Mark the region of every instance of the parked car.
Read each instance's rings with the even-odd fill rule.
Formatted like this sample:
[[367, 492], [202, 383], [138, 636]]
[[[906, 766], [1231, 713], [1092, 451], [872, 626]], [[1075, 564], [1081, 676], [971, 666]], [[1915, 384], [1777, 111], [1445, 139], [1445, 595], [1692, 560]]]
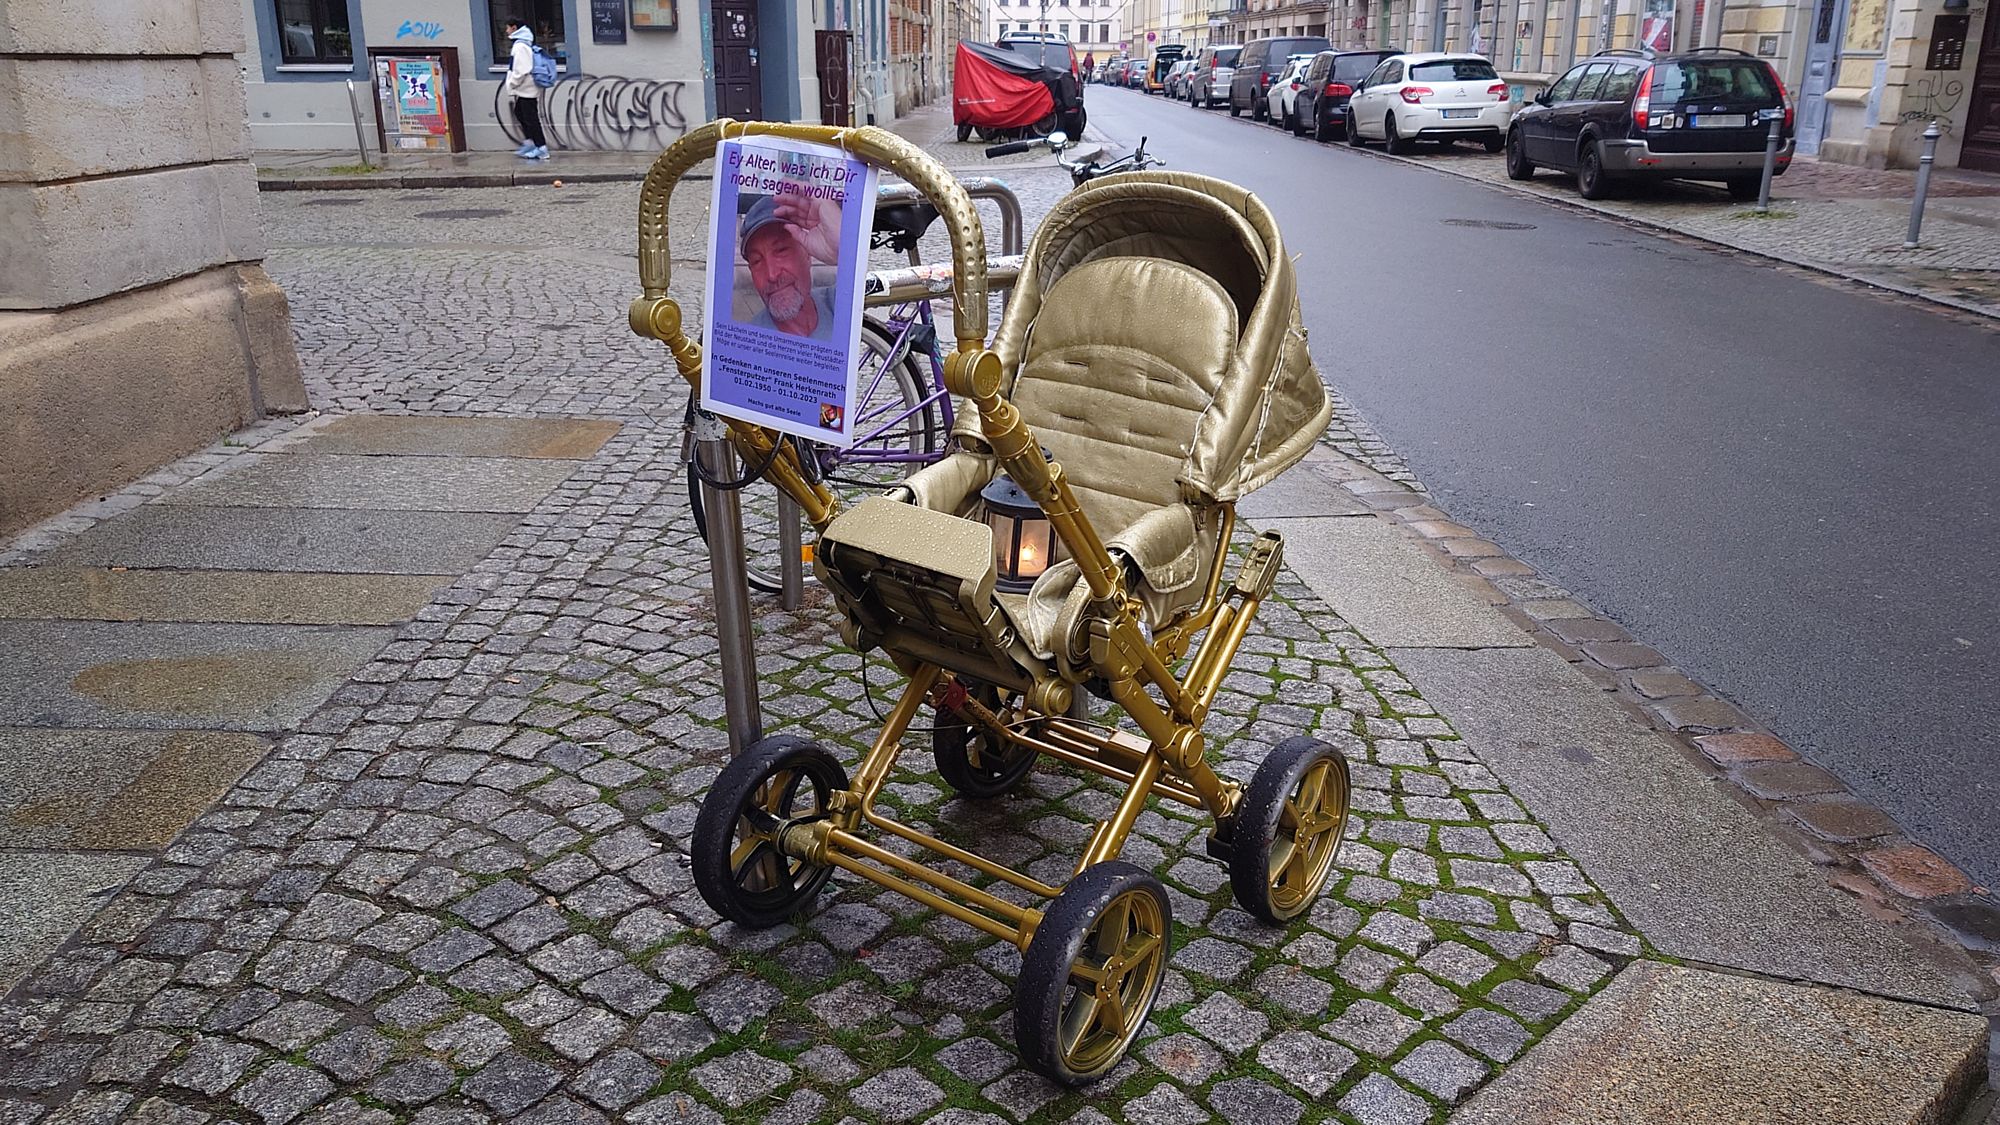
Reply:
[[1330, 49], [1331, 45], [1324, 37], [1263, 37], [1245, 44], [1236, 61], [1229, 84], [1228, 103], [1232, 117], [1247, 111], [1257, 120], [1261, 120], [1268, 109], [1267, 97], [1269, 88], [1289, 57], [1298, 54], [1313, 54]]
[[1195, 56], [1194, 66], [1189, 78], [1186, 99], [1197, 108], [1212, 108], [1227, 98], [1235, 63], [1242, 49], [1239, 45], [1203, 47]]
[[1125, 85], [1130, 88], [1144, 90], [1146, 73], [1148, 68], [1148, 62], [1143, 59], [1135, 59], [1127, 66]]
[[1761, 172], [1772, 116], [1780, 118], [1780, 142], [1773, 173], [1785, 173], [1793, 156], [1794, 105], [1773, 67], [1753, 56], [1726, 48], [1706, 48], [1680, 55], [1649, 57], [1635, 51], [1605, 52], [1577, 64], [1516, 115], [1506, 137], [1508, 175], [1515, 180], [1530, 179], [1538, 165], [1575, 173], [1581, 196], [1599, 200], [1613, 193], [1620, 182], [1643, 178], [1679, 178], [1722, 182], [1734, 199], [1756, 199], [1761, 186]]
[[1076, 51], [1066, 36], [1049, 32], [1003, 32], [996, 41], [997, 45], [1027, 56], [1044, 66], [1054, 69], [1066, 69], [1081, 82], [1082, 77]]
[[1479, 55], [1432, 52], [1390, 56], [1376, 67], [1350, 97], [1346, 125], [1348, 142], [1357, 146], [1375, 138], [1383, 141], [1391, 153], [1407, 153], [1419, 139], [1448, 143], [1461, 139], [1481, 140], [1492, 153], [1502, 149], [1511, 111], [1508, 89], [1489, 60]]
[[1321, 141], [1344, 137], [1348, 104], [1354, 89], [1384, 60], [1397, 52], [1384, 50], [1326, 51], [1316, 56], [1304, 76], [1296, 98], [1294, 111], [1295, 131]]
[[1167, 97], [1174, 100], [1184, 100], [1187, 80], [1195, 61], [1190, 57], [1184, 57], [1175, 62], [1168, 72], [1164, 92]]
[[1150, 95], [1164, 92], [1167, 74], [1172, 68], [1187, 52], [1186, 46], [1179, 44], [1170, 44], [1157, 47], [1150, 62], [1144, 73], [1144, 88]]
[[1292, 117], [1292, 106], [1301, 86], [1302, 77], [1316, 55], [1301, 54], [1290, 57], [1271, 85], [1266, 97], [1266, 121], [1296, 133]]

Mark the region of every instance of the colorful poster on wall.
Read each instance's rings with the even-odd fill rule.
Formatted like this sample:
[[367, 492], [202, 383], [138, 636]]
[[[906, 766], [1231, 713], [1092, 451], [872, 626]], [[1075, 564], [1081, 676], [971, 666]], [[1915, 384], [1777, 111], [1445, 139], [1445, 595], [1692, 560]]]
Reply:
[[441, 136], [450, 132], [442, 97], [444, 79], [441, 66], [437, 60], [402, 58], [393, 61], [394, 92], [398, 134], [427, 134]]
[[678, 30], [677, 0], [629, 0], [631, 26], [636, 30]]
[[1674, 16], [1675, 8], [1674, 0], [1645, 0], [1639, 31], [1639, 46], [1659, 54], [1667, 54], [1673, 51]]
[[878, 171], [829, 145], [755, 137], [720, 142], [717, 148], [709, 274], [702, 343], [707, 365], [700, 406], [714, 413], [841, 448], [852, 445], [862, 304]]

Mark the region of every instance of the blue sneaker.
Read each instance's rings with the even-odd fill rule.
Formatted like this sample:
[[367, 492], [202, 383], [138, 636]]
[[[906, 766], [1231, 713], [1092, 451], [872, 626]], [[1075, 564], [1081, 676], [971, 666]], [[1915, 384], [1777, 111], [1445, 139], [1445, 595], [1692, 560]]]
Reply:
[[538, 147], [529, 141], [524, 141], [522, 145], [516, 150], [516, 156], [524, 158], [533, 158]]
[[544, 161], [550, 159], [550, 150], [545, 146], [540, 146], [535, 149], [530, 158]]

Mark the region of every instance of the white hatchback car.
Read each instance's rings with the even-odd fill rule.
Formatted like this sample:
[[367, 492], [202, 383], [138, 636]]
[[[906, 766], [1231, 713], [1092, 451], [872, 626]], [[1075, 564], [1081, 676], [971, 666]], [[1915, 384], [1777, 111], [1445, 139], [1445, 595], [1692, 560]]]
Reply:
[[1267, 96], [1267, 120], [1274, 125], [1295, 133], [1295, 102], [1303, 75], [1315, 58], [1316, 54], [1295, 54], [1289, 56], [1284, 67], [1273, 81]]
[[1418, 139], [1447, 143], [1462, 139], [1481, 140], [1489, 152], [1501, 151], [1512, 110], [1507, 83], [1501, 81], [1491, 62], [1482, 56], [1459, 53], [1416, 53], [1393, 56], [1383, 61], [1353, 92], [1346, 121], [1348, 143], [1359, 146], [1369, 140], [1383, 140], [1391, 153], [1406, 153]]

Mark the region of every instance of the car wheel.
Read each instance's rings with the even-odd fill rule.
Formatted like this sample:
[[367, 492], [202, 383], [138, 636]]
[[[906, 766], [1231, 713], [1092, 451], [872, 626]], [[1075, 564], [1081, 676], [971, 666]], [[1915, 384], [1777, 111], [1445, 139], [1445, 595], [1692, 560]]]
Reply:
[[1392, 111], [1385, 115], [1384, 124], [1384, 135], [1385, 147], [1390, 154], [1403, 155], [1409, 153], [1412, 148], [1412, 142], [1401, 138], [1398, 134]]
[[1506, 171], [1509, 178], [1518, 181], [1526, 181], [1532, 179], [1536, 170], [1534, 164], [1527, 159], [1521, 132], [1517, 129], [1509, 131], [1505, 141], [1506, 163]]
[[1311, 132], [1312, 138], [1317, 142], [1324, 143], [1332, 139], [1331, 132], [1325, 119], [1324, 111], [1317, 111], [1313, 128]]
[[970, 138], [973, 131], [973, 127], [965, 124], [956, 125], [956, 138], [959, 143], [967, 142]]
[[1496, 132], [1482, 140], [1486, 152], [1490, 154], [1501, 153], [1505, 145], [1505, 140], [1500, 133]]
[[1287, 116], [1287, 124], [1291, 132], [1296, 136], [1304, 136], [1306, 132], [1300, 117], [1295, 110]]
[[1241, 116], [1241, 110], [1235, 102], [1232, 92], [1229, 98], [1228, 105], [1230, 116], [1233, 118]]
[[1738, 178], [1727, 181], [1725, 185], [1732, 200], [1741, 201], [1756, 201], [1760, 196], [1762, 188], [1761, 176], [1757, 178]]
[[1593, 141], [1586, 141], [1579, 153], [1578, 190], [1580, 195], [1586, 200], [1602, 200], [1610, 197], [1614, 191], [1611, 178], [1605, 173], [1597, 144]]
[[1362, 147], [1365, 143], [1359, 132], [1356, 118], [1351, 111], [1343, 115], [1343, 131], [1347, 144], [1353, 147]]

